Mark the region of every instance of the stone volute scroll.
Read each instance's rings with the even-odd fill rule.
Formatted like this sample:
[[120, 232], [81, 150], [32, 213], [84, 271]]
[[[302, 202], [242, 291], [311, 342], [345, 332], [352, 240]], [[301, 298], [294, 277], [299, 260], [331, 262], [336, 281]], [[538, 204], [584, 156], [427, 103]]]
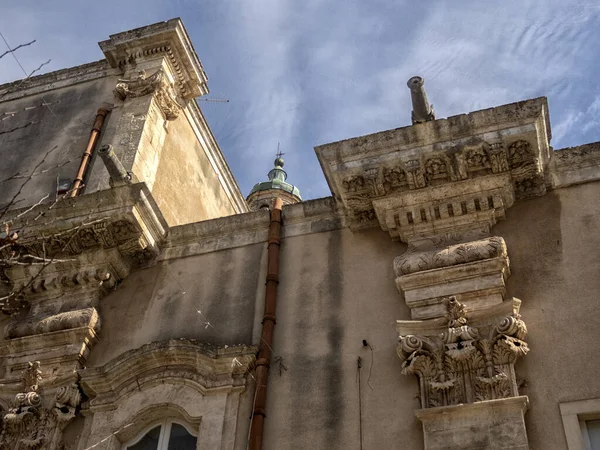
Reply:
[[78, 387], [74, 382], [54, 389], [54, 396], [47, 395], [42, 388], [43, 374], [39, 360], [28, 363], [22, 375], [22, 387], [20, 392], [15, 395], [14, 399], [7, 412], [2, 417], [3, 428], [0, 434], [0, 448], [7, 450], [27, 449], [56, 450], [63, 448], [62, 433], [67, 424], [75, 417], [76, 411], [81, 401], [81, 394]]
[[519, 395], [514, 369], [514, 365], [518, 358], [527, 354], [529, 349], [525, 340], [527, 329], [519, 314], [520, 301], [516, 299], [502, 304], [483, 314], [473, 314], [471, 319], [467, 313], [465, 305], [460, 303], [454, 295], [445, 299], [446, 311], [445, 318], [435, 320], [434, 323], [418, 323], [399, 321], [398, 328], [400, 335], [397, 349], [398, 355], [403, 362], [402, 373], [408, 375], [416, 375], [419, 379], [421, 406], [425, 408], [472, 403], [480, 401], [515, 397]]

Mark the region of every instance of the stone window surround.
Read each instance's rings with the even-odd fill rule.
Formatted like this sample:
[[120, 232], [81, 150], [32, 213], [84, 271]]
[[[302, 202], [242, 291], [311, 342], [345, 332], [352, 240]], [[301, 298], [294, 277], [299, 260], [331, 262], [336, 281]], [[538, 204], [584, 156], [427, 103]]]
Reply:
[[127, 440], [121, 447], [122, 450], [127, 450], [128, 446], [136, 445], [149, 431], [158, 426], [161, 426], [161, 432], [167, 436], [167, 441], [162, 443], [162, 446], [159, 446], [159, 449], [166, 448], [170, 431], [170, 426], [173, 424], [177, 424], [183, 426], [186, 430], [189, 433], [197, 439], [198, 437], [198, 424], [191, 426], [190, 422], [177, 418], [173, 418], [169, 416], [165, 418], [151, 422], [143, 428], [132, 438]]
[[218, 450], [234, 449], [235, 439], [225, 438], [235, 433], [241, 393], [246, 389], [246, 373], [254, 358], [256, 348], [240, 345], [217, 347], [186, 339], [175, 339], [167, 341], [150, 343], [136, 349], [125, 352], [102, 366], [80, 370], [81, 385], [89, 400], [83, 405], [82, 413], [86, 418], [87, 447], [99, 450], [119, 450], [153, 423], [168, 419], [187, 424], [197, 438], [197, 448]]
[[600, 419], [600, 398], [590, 399], [566, 402], [561, 402], [559, 406], [567, 443], [568, 450], [589, 450], [589, 441], [586, 442], [587, 438], [587, 430], [585, 422], [591, 420]]

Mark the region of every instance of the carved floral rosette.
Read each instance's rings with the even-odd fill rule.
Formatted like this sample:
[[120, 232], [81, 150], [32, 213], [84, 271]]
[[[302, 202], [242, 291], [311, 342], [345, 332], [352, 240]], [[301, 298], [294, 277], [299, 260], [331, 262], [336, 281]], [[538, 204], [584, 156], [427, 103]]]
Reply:
[[46, 407], [39, 383], [41, 379], [40, 362], [36, 361], [29, 364], [23, 375], [23, 392], [16, 394], [11, 406], [2, 419], [3, 428], [0, 434], [0, 448], [8, 450], [25, 449], [46, 449], [53, 450], [62, 448], [62, 432], [68, 423], [75, 417], [76, 409], [80, 404], [81, 396], [78, 386], [74, 384], [59, 388], [56, 392], [50, 407]]
[[441, 333], [420, 335], [400, 335], [397, 352], [402, 361], [402, 373], [406, 375], [417, 375], [419, 379], [421, 407], [425, 408], [445, 406], [519, 396], [514, 368], [517, 358], [527, 354], [530, 349], [524, 340], [527, 332], [525, 324], [516, 310], [511, 314], [478, 327], [470, 326], [464, 306], [452, 297], [447, 300], [447, 327]]

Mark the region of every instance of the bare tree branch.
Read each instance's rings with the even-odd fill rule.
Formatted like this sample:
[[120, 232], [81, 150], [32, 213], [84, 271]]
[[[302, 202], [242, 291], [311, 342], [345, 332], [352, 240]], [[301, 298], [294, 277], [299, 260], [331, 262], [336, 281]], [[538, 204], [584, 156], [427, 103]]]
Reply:
[[32, 40], [32, 41], [25, 44], [21, 44], [14, 48], [6, 51], [2, 54], [0, 55], [0, 59], [4, 57], [6, 55], [10, 53], [12, 53], [21, 48], [24, 47], [28, 46], [36, 42], [36, 40]]
[[35, 69], [31, 72], [29, 74], [26, 79], [30, 78], [33, 74], [41, 70], [42, 67], [50, 63], [51, 61], [51, 59], [50, 59], [47, 61], [42, 63]]
[[[0, 297], [0, 306], [3, 310], [12, 298], [17, 298], [27, 289], [33, 284], [36, 279], [40, 277], [46, 268], [50, 265], [57, 262], [61, 262], [64, 261], [59, 259], [55, 256], [43, 263], [41, 269], [24, 285], [17, 291], [14, 291], [3, 297]], [[73, 233], [61, 249], [61, 253], [65, 251], [79, 233], [82, 228], [97, 223], [101, 222], [105, 219], [100, 219], [89, 222], [83, 222], [78, 226], [60, 233], [53, 234], [51, 237], [62, 235], [68, 233]], [[8, 260], [0, 260], [0, 265], [9, 265]], [[32, 265], [30, 261], [27, 265]], [[45, 254], [43, 259], [45, 259]]]
[[0, 180], [0, 184], [13, 180], [18, 179], [22, 179], [26, 178], [33, 177], [44, 174], [52, 170], [63, 167], [69, 164], [75, 160], [70, 159], [64, 162], [40, 171], [36, 172], [29, 176], [18, 172], [3, 180]]
[[41, 161], [37, 163], [32, 172], [28, 177], [21, 185], [18, 191], [4, 208], [0, 214], [0, 220], [4, 217], [9, 209], [15, 202], [18, 196], [20, 195], [24, 188], [32, 178], [38, 168], [45, 162], [47, 157], [58, 147], [58, 144], [45, 153]]

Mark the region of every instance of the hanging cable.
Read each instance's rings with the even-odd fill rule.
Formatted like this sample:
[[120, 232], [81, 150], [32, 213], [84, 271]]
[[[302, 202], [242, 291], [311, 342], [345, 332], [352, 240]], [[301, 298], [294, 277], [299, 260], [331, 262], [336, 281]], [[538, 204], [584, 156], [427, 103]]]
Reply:
[[362, 420], [362, 400], [361, 379], [361, 375], [362, 361], [361, 357], [357, 357], [357, 373], [358, 393], [359, 415], [359, 433], [360, 449], [363, 450], [363, 443]]

